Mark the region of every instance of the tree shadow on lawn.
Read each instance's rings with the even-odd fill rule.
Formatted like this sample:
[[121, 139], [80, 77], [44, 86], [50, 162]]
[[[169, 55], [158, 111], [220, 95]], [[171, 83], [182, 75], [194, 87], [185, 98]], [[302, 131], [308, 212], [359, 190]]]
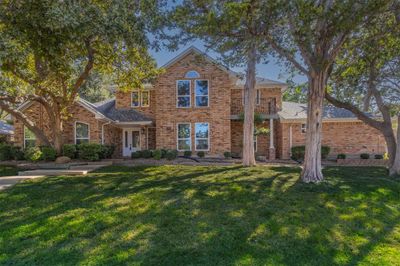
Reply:
[[371, 253], [378, 245], [383, 253], [391, 247], [400, 248], [399, 232], [393, 233], [400, 222], [400, 182], [390, 182], [381, 177], [384, 173], [381, 168], [359, 169], [327, 168], [324, 172], [327, 180], [317, 185], [303, 184], [298, 181], [299, 168], [276, 167], [243, 168], [239, 167], [201, 167], [181, 166], [145, 167], [134, 168], [118, 167], [108, 167], [86, 177], [55, 177], [23, 183], [0, 194], [0, 264], [82, 264], [104, 264], [191, 265], [277, 264], [296, 265], [308, 264], [315, 265], [353, 264], [368, 260]]

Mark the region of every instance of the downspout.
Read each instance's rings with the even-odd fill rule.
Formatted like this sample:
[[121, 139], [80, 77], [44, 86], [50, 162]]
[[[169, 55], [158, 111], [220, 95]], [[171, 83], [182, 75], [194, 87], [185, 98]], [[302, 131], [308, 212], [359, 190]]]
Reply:
[[289, 128], [289, 156], [292, 157], [292, 125], [290, 125]]

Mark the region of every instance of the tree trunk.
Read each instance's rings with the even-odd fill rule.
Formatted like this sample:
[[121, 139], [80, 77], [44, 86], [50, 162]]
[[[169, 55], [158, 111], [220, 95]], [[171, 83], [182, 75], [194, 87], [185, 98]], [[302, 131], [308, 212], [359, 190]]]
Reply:
[[52, 131], [54, 148], [56, 150], [57, 154], [58, 155], [62, 155], [62, 148], [64, 143], [63, 140], [63, 122], [59, 114], [55, 113], [53, 117], [54, 121], [50, 121], [53, 125]]
[[246, 82], [244, 88], [244, 113], [243, 136], [243, 166], [247, 167], [256, 165], [254, 147], [254, 123], [255, 101], [255, 97], [256, 93], [255, 89], [256, 79], [256, 49], [253, 45], [248, 52], [246, 76]]
[[305, 157], [303, 166], [303, 170], [301, 174], [302, 181], [307, 183], [312, 182], [317, 182], [322, 181], [323, 177], [321, 163], [321, 153], [322, 125], [323, 107], [324, 95], [327, 82], [327, 73], [312, 71], [309, 76], [308, 104], [307, 113], [307, 125], [306, 140]]
[[390, 176], [400, 175], [400, 114], [398, 114], [398, 119], [397, 117], [398, 122], [397, 127], [397, 146], [396, 153], [394, 157], [395, 158], [393, 163], [389, 169], [389, 172]]

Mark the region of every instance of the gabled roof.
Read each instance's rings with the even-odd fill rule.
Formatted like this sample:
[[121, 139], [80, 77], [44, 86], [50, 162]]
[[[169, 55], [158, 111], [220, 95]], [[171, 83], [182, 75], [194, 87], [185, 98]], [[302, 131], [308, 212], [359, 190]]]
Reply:
[[[292, 102], [282, 102], [282, 110], [278, 112], [279, 117], [283, 120], [307, 120], [307, 104], [298, 103]], [[358, 120], [356, 116], [351, 112], [347, 110], [342, 108], [338, 108], [329, 104], [324, 106], [323, 119], [326, 120]], [[371, 117], [373, 116], [369, 114]]]
[[14, 127], [6, 122], [4, 121], [0, 121], [0, 135], [12, 135], [14, 132]]

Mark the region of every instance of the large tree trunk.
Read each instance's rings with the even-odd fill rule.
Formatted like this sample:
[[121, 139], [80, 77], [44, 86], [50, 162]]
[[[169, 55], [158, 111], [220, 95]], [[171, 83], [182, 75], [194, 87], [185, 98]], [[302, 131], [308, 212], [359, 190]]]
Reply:
[[247, 167], [256, 165], [254, 147], [254, 122], [255, 102], [255, 98], [256, 90], [255, 92], [256, 76], [256, 60], [257, 52], [255, 47], [251, 47], [248, 53], [247, 63], [246, 78], [246, 82], [244, 88], [244, 113], [243, 136], [243, 166]]
[[322, 181], [323, 178], [321, 162], [322, 119], [323, 113], [323, 103], [325, 90], [327, 82], [327, 73], [312, 71], [309, 77], [308, 103], [307, 116], [307, 125], [306, 140], [305, 157], [303, 166], [303, 170], [301, 174], [302, 181], [307, 183], [312, 182], [317, 182]]
[[51, 122], [53, 124], [52, 131], [54, 148], [56, 151], [58, 155], [62, 155], [62, 148], [64, 143], [63, 140], [63, 122], [61, 116], [57, 113], [55, 113]]
[[400, 114], [398, 114], [397, 135], [397, 146], [394, 162], [390, 168], [389, 169], [389, 173], [391, 176], [398, 175], [400, 176]]

